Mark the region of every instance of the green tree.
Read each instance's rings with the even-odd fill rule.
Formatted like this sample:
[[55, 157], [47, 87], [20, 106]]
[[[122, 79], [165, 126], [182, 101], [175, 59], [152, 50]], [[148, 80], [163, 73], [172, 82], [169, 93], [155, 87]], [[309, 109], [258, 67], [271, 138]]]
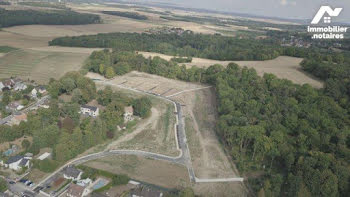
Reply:
[[114, 77], [115, 76], [115, 72], [113, 68], [114, 67], [107, 67], [105, 75], [105, 77], [109, 79]]

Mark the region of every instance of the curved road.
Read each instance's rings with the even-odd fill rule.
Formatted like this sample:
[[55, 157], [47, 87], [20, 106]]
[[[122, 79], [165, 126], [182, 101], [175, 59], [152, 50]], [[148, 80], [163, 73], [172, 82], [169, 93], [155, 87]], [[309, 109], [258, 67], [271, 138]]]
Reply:
[[[105, 157], [113, 155], [134, 155], [146, 157], [158, 160], [168, 161], [169, 162], [186, 166], [189, 176], [191, 182], [229, 182], [237, 181], [238, 182], [242, 182], [244, 178], [238, 177], [230, 178], [208, 179], [200, 179], [196, 177], [192, 165], [191, 158], [189, 149], [187, 144], [187, 140], [185, 132], [184, 119], [182, 113], [182, 109], [181, 104], [166, 97], [152, 93], [135, 89], [121, 85], [114, 84], [106, 80], [95, 80], [95, 82], [104, 84], [105, 85], [113, 86], [153, 96], [166, 100], [174, 104], [176, 110], [177, 116], [176, 130], [178, 146], [180, 150], [180, 155], [176, 157], [172, 157], [160, 154], [137, 150], [108, 150], [101, 152], [88, 155], [75, 159], [67, 163], [36, 185], [45, 187], [54, 179], [56, 174], [63, 170], [66, 166], [71, 165], [76, 165], [84, 163], [88, 161], [94, 160]], [[208, 87], [198, 88], [189, 91], [193, 91], [203, 89]]]

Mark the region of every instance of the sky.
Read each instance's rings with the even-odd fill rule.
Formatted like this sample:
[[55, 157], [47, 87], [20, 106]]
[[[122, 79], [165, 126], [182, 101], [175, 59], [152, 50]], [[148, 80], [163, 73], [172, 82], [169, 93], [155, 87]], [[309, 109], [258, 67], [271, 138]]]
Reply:
[[202, 8], [220, 11], [224, 11], [238, 13], [255, 14], [253, 15], [264, 16], [285, 18], [296, 19], [312, 19], [322, 5], [328, 5], [333, 8], [339, 7], [343, 8], [343, 9], [339, 16], [331, 20], [338, 22], [350, 23], [350, 0], [142, 0], [148, 2], [162, 2], [175, 4], [180, 5], [184, 7], [197, 8]]

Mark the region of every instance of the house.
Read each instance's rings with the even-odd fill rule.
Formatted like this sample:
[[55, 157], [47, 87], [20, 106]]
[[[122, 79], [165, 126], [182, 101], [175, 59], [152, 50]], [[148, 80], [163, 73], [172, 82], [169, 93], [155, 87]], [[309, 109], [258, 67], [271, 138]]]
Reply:
[[40, 86], [36, 88], [39, 93], [44, 94], [47, 92], [47, 91], [45, 87], [41, 85], [42, 86]]
[[4, 85], [1, 81], [0, 84], [0, 92], [2, 92], [2, 90], [5, 86]]
[[69, 197], [82, 197], [84, 193], [85, 188], [81, 186], [75, 184], [71, 184], [68, 189], [66, 193], [66, 196]]
[[10, 157], [5, 164], [5, 167], [9, 167], [8, 168], [16, 171], [20, 170], [24, 167], [25, 167], [29, 168], [30, 166], [30, 161], [29, 159], [24, 157], [24, 156], [17, 155], [17, 156]]
[[20, 83], [16, 83], [14, 86], [14, 90], [17, 91], [21, 91], [27, 89], [27, 85], [21, 82]]
[[13, 80], [11, 79], [7, 79], [3, 81], [2, 82], [3, 86], [8, 88], [11, 89], [12, 89], [12, 88], [15, 84]]
[[92, 183], [92, 180], [89, 178], [85, 178], [87, 179], [82, 179], [77, 181], [77, 185], [79, 185], [83, 187], [86, 187]]
[[134, 119], [133, 116], [133, 107], [131, 106], [127, 106], [129, 107], [125, 107], [124, 110], [124, 122], [132, 121]]
[[26, 122], [27, 120], [27, 114], [23, 113], [18, 113], [20, 114], [15, 115], [11, 120], [7, 122], [7, 125], [11, 126], [15, 125], [19, 125], [22, 121]]
[[31, 97], [33, 98], [37, 98], [37, 94], [38, 92], [35, 87], [31, 92]]
[[163, 193], [162, 192], [149, 187], [143, 186], [142, 185], [138, 187], [134, 189], [133, 188], [130, 192], [130, 195], [128, 196], [133, 197], [162, 197], [163, 195]]
[[64, 168], [63, 172], [64, 176], [65, 179], [69, 179], [75, 181], [77, 181], [81, 179], [81, 175], [84, 173], [82, 171], [77, 169], [73, 166], [66, 166], [68, 167]]
[[84, 115], [92, 116], [93, 117], [97, 117], [99, 114], [99, 108], [94, 106], [84, 105], [83, 104], [80, 108], [80, 113]]
[[9, 104], [6, 106], [6, 110], [11, 111], [11, 112], [18, 111], [24, 108], [25, 107], [18, 102], [16, 101], [14, 102], [13, 102]]

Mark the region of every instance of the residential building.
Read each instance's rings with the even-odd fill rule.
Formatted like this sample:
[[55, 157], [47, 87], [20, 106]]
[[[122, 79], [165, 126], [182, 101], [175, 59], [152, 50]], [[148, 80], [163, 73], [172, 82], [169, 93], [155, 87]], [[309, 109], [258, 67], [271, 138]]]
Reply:
[[99, 108], [94, 106], [84, 105], [83, 104], [80, 108], [80, 113], [84, 115], [87, 115], [93, 117], [97, 117], [99, 114]]
[[77, 181], [81, 179], [81, 175], [84, 173], [82, 171], [77, 169], [73, 166], [66, 166], [68, 167], [64, 168], [63, 172], [65, 180], [66, 179], [70, 179], [74, 181]]
[[18, 102], [19, 101], [15, 101], [11, 103], [6, 106], [6, 110], [11, 111], [11, 112], [18, 111], [24, 108], [25, 107]]
[[69, 197], [82, 197], [84, 193], [85, 188], [81, 186], [75, 184], [71, 184], [68, 189], [66, 193], [66, 196]]
[[126, 122], [134, 120], [133, 113], [133, 107], [131, 106], [127, 106], [129, 107], [125, 107], [124, 110], [124, 122]]
[[9, 167], [8, 168], [16, 171], [20, 170], [24, 167], [25, 167], [29, 168], [30, 166], [30, 161], [29, 159], [24, 157], [24, 156], [17, 155], [17, 156], [10, 157], [5, 164], [5, 167]]
[[31, 92], [31, 97], [33, 98], [37, 98], [37, 94], [38, 92], [35, 87]]
[[36, 88], [39, 93], [44, 94], [47, 92], [46, 88], [44, 86], [40, 86]]
[[3, 86], [8, 88], [11, 89], [12, 89], [12, 88], [15, 84], [13, 80], [11, 79], [7, 79], [3, 81], [2, 82]]
[[14, 86], [14, 90], [17, 91], [21, 91], [27, 89], [27, 85], [21, 82], [22, 83], [16, 83]]
[[0, 84], [0, 92], [2, 92], [2, 90], [5, 86], [4, 85], [1, 81]]

